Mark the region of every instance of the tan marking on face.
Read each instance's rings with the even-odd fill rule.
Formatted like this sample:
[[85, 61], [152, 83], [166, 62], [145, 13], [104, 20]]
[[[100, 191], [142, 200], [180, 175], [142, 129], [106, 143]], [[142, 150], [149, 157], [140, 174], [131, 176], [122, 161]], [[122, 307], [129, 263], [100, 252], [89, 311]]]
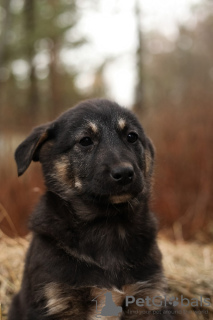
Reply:
[[58, 179], [58, 180], [63, 182], [64, 183], [69, 183], [70, 185], [70, 182], [67, 176], [67, 170], [69, 165], [69, 161], [67, 157], [66, 156], [62, 156], [60, 159], [55, 162], [56, 176]]
[[126, 125], [126, 121], [122, 118], [121, 117], [118, 121], [118, 125], [121, 130], [123, 130]]
[[98, 132], [98, 128], [96, 124], [93, 122], [89, 122], [89, 126], [94, 133], [97, 133]]
[[146, 170], [145, 168], [146, 174], [149, 173], [149, 172], [151, 168], [152, 162], [152, 158], [150, 153], [147, 149], [145, 152], [145, 156]]
[[128, 202], [132, 197], [131, 195], [127, 194], [125, 195], [121, 195], [111, 196], [110, 199], [111, 203], [117, 204], [122, 203]]
[[125, 167], [131, 167], [131, 164], [128, 162], [120, 162], [120, 166]]

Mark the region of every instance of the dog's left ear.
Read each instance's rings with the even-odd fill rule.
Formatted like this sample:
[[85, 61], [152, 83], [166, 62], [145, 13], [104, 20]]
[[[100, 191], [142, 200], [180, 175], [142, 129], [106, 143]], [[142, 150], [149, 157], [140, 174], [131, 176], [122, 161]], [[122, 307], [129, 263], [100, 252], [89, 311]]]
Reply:
[[31, 161], [39, 161], [39, 151], [42, 145], [53, 136], [54, 128], [54, 123], [48, 123], [46, 124], [45, 124], [35, 128], [32, 132], [18, 147], [15, 152], [15, 159], [17, 164], [18, 172], [18, 176], [22, 175], [30, 165]]
[[145, 155], [146, 175], [151, 176], [152, 172], [153, 172], [154, 162], [155, 152], [153, 144], [149, 138], [146, 138], [146, 144], [147, 142], [146, 146]]

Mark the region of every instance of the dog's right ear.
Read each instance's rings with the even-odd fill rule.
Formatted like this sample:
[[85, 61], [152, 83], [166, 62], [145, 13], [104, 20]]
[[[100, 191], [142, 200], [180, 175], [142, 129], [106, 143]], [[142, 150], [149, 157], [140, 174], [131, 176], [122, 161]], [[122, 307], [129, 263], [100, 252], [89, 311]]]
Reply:
[[32, 160], [35, 161], [39, 161], [39, 151], [42, 145], [53, 136], [54, 128], [54, 123], [48, 123], [35, 128], [32, 132], [18, 147], [15, 152], [15, 158], [17, 166], [18, 172], [18, 176], [22, 175], [26, 170], [29, 166]]
[[152, 142], [151, 141], [148, 137], [146, 137], [146, 141], [147, 145], [145, 152], [145, 156], [146, 170], [146, 175], [151, 176], [153, 171], [154, 160], [155, 154], [155, 150]]

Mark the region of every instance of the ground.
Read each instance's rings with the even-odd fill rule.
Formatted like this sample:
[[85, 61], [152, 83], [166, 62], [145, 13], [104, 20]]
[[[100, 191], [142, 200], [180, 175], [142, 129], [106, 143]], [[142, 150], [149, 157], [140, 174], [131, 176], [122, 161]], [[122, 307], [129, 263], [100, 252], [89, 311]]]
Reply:
[[[195, 307], [189, 306], [184, 308], [185, 312], [189, 320], [202, 320], [206, 319], [213, 320], [213, 272], [212, 268], [213, 262], [213, 244], [204, 245], [193, 243], [177, 242], [175, 243], [167, 239], [163, 235], [159, 235], [158, 241], [163, 255], [163, 262], [166, 276], [168, 280], [169, 288], [169, 295], [175, 297], [177, 301], [181, 301], [181, 294], [184, 299], [184, 304], [194, 301], [194, 305], [197, 298], [198, 302], [201, 298], [210, 298], [210, 306]], [[7, 320], [6, 314], [13, 294], [19, 289], [21, 280], [25, 254], [29, 244], [30, 236], [26, 238], [11, 239], [6, 236], [0, 230], [0, 300], [3, 316], [2, 320]]]

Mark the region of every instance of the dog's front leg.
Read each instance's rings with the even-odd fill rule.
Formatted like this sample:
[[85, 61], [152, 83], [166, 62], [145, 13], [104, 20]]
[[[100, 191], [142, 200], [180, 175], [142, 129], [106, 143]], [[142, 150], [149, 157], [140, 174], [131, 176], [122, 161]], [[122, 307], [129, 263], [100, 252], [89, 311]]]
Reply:
[[12, 302], [8, 315], [8, 320], [55, 320], [57, 319], [53, 316], [47, 316], [46, 312], [42, 309], [42, 310], [36, 306], [26, 305], [21, 304], [21, 298], [20, 293], [16, 295], [15, 295]]

